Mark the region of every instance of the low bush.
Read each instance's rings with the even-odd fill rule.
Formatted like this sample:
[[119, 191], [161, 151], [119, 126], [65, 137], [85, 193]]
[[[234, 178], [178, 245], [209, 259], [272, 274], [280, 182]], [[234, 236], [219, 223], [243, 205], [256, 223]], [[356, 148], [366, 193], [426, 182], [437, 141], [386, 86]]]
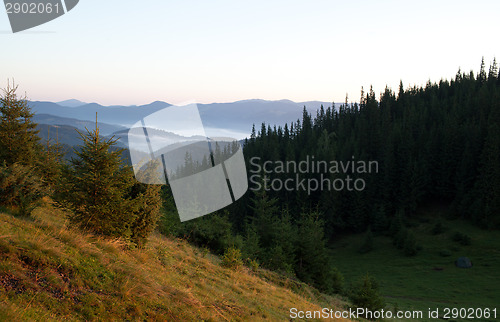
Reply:
[[248, 257], [245, 261], [245, 265], [250, 268], [254, 272], [258, 270], [259, 266], [259, 262], [256, 260], [249, 258]]
[[393, 243], [397, 248], [402, 250], [405, 256], [415, 256], [422, 248], [418, 243], [416, 238], [414, 234], [410, 231], [406, 229], [402, 229], [393, 237]]
[[438, 235], [444, 233], [446, 229], [442, 223], [443, 222], [440, 221], [436, 222], [431, 230], [431, 234], [434, 235]]
[[362, 308], [367, 309], [371, 311], [377, 311], [383, 309], [385, 305], [384, 301], [379, 291], [379, 286], [375, 278], [367, 274], [364, 278], [356, 283], [352, 288], [350, 292], [349, 297], [353, 304], [358, 308]]
[[329, 277], [330, 291], [333, 293], [339, 294], [343, 292], [344, 288], [344, 278], [340, 271], [335, 267], [333, 267], [330, 272]]
[[13, 210], [14, 214], [22, 216], [30, 216], [32, 212], [40, 203], [43, 197], [48, 194], [48, 189], [43, 183], [42, 179], [35, 173], [35, 168], [16, 163], [7, 166], [5, 162], [0, 167], [0, 204]]
[[459, 243], [461, 245], [466, 246], [471, 245], [472, 242], [470, 236], [460, 232], [455, 232], [452, 236], [452, 240]]
[[236, 269], [240, 268], [243, 264], [243, 262], [240, 249], [235, 248], [233, 247], [229, 247], [225, 252], [222, 257], [221, 267], [222, 266], [227, 268]]
[[374, 240], [373, 235], [370, 229], [369, 229], [366, 234], [364, 238], [364, 240], [360, 247], [358, 249], [358, 253], [363, 254], [367, 253], [373, 250], [374, 248]]
[[444, 249], [439, 251], [439, 255], [442, 257], [448, 257], [452, 255], [451, 251], [447, 249]]

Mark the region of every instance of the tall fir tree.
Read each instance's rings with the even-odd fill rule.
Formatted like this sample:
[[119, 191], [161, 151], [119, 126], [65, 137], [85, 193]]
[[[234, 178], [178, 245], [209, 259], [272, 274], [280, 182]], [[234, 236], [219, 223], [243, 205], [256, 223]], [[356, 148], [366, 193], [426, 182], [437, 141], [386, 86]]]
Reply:
[[12, 209], [14, 213], [28, 217], [34, 209], [48, 192], [37, 168], [41, 148], [37, 134], [36, 125], [32, 120], [33, 116], [26, 97], [18, 97], [16, 92], [19, 87], [9, 81], [0, 98], [0, 204]]
[[19, 97], [16, 93], [18, 86], [9, 82], [3, 93], [0, 97], [0, 161], [4, 161], [9, 165], [17, 162], [26, 165], [33, 165], [35, 158], [41, 150], [37, 134], [36, 125], [32, 119], [34, 115], [30, 108], [26, 97]]
[[161, 202], [159, 187], [138, 184], [135, 180], [130, 166], [125, 165], [122, 159], [122, 150], [113, 148], [117, 140], [113, 138], [105, 139], [99, 136], [99, 130], [96, 119], [96, 129], [85, 134], [79, 132], [83, 144], [75, 149], [76, 158], [72, 158], [69, 165], [64, 168], [58, 198], [61, 204], [72, 211], [68, 217], [72, 223], [98, 234], [114, 237], [121, 237], [140, 247], [144, 245], [145, 240], [156, 224], [158, 208]]
[[295, 270], [297, 275], [300, 279], [317, 287], [321, 290], [328, 290], [330, 286], [326, 284], [329, 272], [324, 268], [328, 266], [326, 251], [326, 242], [324, 235], [323, 221], [319, 217], [319, 213], [302, 213], [298, 221], [298, 237], [296, 241], [296, 265]]

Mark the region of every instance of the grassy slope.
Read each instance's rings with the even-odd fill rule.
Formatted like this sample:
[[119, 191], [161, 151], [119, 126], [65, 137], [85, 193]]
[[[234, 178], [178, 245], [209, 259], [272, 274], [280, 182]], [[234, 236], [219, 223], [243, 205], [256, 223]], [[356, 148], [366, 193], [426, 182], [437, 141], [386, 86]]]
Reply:
[[[439, 210], [426, 211], [425, 216], [418, 221], [413, 222], [413, 231], [423, 249], [415, 257], [406, 257], [392, 245], [392, 240], [384, 236], [374, 237], [375, 249], [369, 253], [361, 255], [356, 252], [364, 238], [363, 234], [343, 238], [333, 245], [332, 258], [348, 282], [354, 280], [368, 272], [375, 277], [380, 284], [382, 293], [389, 307], [397, 307], [401, 309], [418, 309], [427, 312], [428, 308], [463, 307], [483, 308], [487, 307], [500, 309], [500, 235], [498, 231], [486, 231], [472, 226], [463, 220], [444, 221], [445, 232], [438, 235], [432, 235], [431, 230], [440, 214]], [[452, 234], [457, 231], [470, 235], [473, 243], [469, 246], [464, 246], [452, 240]], [[474, 265], [469, 269], [462, 269], [455, 267], [454, 262], [459, 256], [468, 256]], [[451, 256], [444, 257], [439, 253], [446, 249]]]
[[233, 320], [287, 320], [291, 306], [304, 310], [318, 310], [322, 307], [338, 308], [344, 305], [340, 300], [325, 296], [304, 285], [263, 270], [253, 274], [244, 268], [236, 271], [220, 267], [218, 258], [191, 246], [181, 240], [171, 240], [159, 235], [152, 236], [145, 250], [124, 250], [120, 241], [105, 240], [68, 228], [62, 212], [48, 207], [37, 209], [33, 219], [19, 219], [0, 212], [0, 320], [49, 320], [60, 319], [79, 320], [83, 319], [122, 320]]

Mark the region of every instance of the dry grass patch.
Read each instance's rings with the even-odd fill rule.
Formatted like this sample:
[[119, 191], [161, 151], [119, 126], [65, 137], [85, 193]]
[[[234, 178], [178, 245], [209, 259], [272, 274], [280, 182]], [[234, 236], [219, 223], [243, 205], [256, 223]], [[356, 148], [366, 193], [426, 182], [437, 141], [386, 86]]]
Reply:
[[301, 283], [261, 269], [254, 272], [246, 268], [234, 270], [221, 267], [219, 258], [189, 245], [186, 241], [166, 238], [158, 234], [152, 235], [145, 249], [127, 249], [121, 240], [110, 240], [83, 233], [69, 227], [62, 211], [47, 206], [36, 210], [32, 220], [21, 219], [0, 213], [0, 319], [8, 319], [15, 316], [24, 320], [66, 319], [71, 320], [211, 320], [215, 321], [238, 320], [288, 320], [290, 307], [306, 310], [319, 310], [323, 307], [339, 308], [346, 304], [338, 299], [324, 295]]

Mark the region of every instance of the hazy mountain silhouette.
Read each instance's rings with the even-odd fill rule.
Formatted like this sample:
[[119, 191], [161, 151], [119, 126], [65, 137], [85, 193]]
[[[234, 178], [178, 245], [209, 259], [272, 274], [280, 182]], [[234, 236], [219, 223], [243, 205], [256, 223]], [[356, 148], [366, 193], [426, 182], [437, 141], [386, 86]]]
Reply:
[[[258, 99], [253, 99], [226, 103], [198, 104], [200, 114], [207, 136], [233, 136], [239, 139], [250, 135], [252, 124], [255, 124], [258, 131], [262, 122], [272, 125], [282, 125], [301, 119], [304, 106], [314, 115], [316, 110], [322, 105], [326, 108], [333, 103], [314, 101], [297, 103], [289, 100], [270, 101]], [[99, 123], [108, 125], [102, 134], [123, 130], [124, 127], [129, 127], [146, 116], [172, 105], [165, 102], [159, 101], [139, 106], [103, 106], [96, 103], [92, 103], [76, 106], [82, 102], [75, 100], [69, 100], [58, 103], [35, 101], [29, 103], [36, 114], [45, 114], [56, 116], [60, 119], [49, 122], [41, 120], [37, 122], [51, 124], [61, 124], [56, 122], [80, 128], [81, 124], [74, 120], [78, 120], [95, 122], [96, 111]], [[114, 130], [111, 128], [117, 124], [123, 128]], [[61, 106], [65, 103], [76, 107]]]
[[74, 99], [68, 99], [70, 100], [66, 100], [58, 102], [56, 103], [59, 105], [67, 107], [77, 107], [82, 106], [87, 104], [89, 103], [84, 102]]
[[[34, 121], [39, 124], [54, 125], [59, 125], [70, 126], [80, 130], [85, 130], [85, 127], [92, 131], [95, 127], [95, 121], [79, 120], [79, 119], [63, 117], [47, 114], [36, 114], [33, 118]], [[103, 135], [107, 135], [123, 130], [127, 130], [127, 128], [123, 126], [115, 124], [110, 124], [98, 122], [98, 126], [101, 134]]]

